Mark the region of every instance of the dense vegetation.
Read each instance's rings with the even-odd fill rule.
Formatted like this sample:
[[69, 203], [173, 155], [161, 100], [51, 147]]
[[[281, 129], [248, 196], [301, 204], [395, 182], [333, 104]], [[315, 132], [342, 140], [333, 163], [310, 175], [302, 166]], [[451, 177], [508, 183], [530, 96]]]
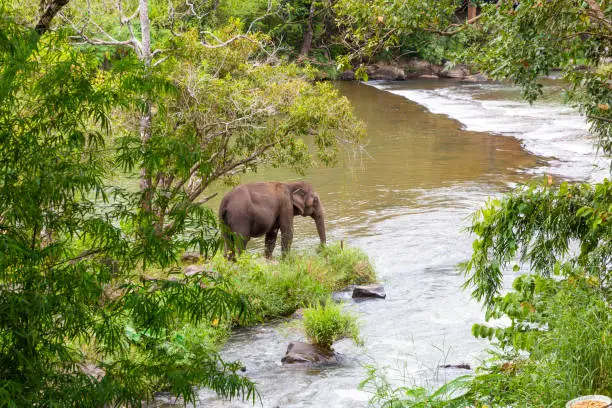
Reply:
[[[255, 171], [258, 165], [289, 166], [300, 172], [318, 160], [326, 165], [334, 162], [338, 144], [355, 145], [361, 134], [361, 125], [353, 117], [348, 104], [329, 84], [312, 82], [312, 70], [287, 63], [269, 64], [266, 36], [245, 32], [241, 22], [233, 19], [200, 37], [203, 21], [168, 3], [116, 3], [111, 11], [101, 3], [57, 1], [40, 4], [40, 14], [32, 4], [1, 5], [0, 13], [0, 282], [2, 286], [0, 301], [0, 406], [68, 406], [139, 405], [163, 388], [192, 402], [195, 397], [195, 385], [210, 387], [223, 396], [256, 399], [254, 384], [237, 373], [241, 364], [223, 362], [212, 345], [224, 335], [214, 327], [248, 323], [255, 314], [247, 295], [235, 289], [231, 276], [204, 273], [178, 279], [170, 275], [179, 267], [178, 257], [188, 247], [211, 257], [220, 245], [214, 213], [205, 206], [207, 190], [217, 179], [232, 183], [239, 172]], [[313, 299], [329, 295], [330, 288], [313, 280], [313, 290], [300, 297], [279, 300], [280, 306], [255, 312], [260, 318], [283, 315]], [[126, 174], [139, 174], [139, 186], [122, 186], [116, 180]], [[307, 135], [314, 143], [312, 154], [302, 138]]]
[[[241, 174], [266, 166], [287, 166], [301, 173], [314, 163], [333, 164], [339, 149], [355, 147], [364, 131], [347, 104], [313, 66], [335, 75], [337, 69], [378, 60], [397, 61], [411, 55], [437, 62], [465, 62], [497, 79], [509, 79], [522, 87], [529, 102], [541, 96], [541, 77], [558, 68], [567, 85], [566, 100], [585, 114], [603, 154], [612, 154], [612, 78], [608, 59], [612, 40], [612, 5], [609, 1], [543, 0], [479, 2], [483, 14], [467, 22], [457, 17], [465, 1], [349, 0], [266, 0], [136, 1], [26, 0], [0, 6], [0, 406], [67, 406], [138, 405], [162, 388], [193, 401], [194, 385], [207, 386], [224, 396], [256, 398], [254, 384], [237, 373], [241, 364], [221, 361], [216, 348], [232, 325], [284, 316], [301, 307], [325, 300], [333, 288], [373, 279], [365, 256], [330, 246], [318, 257], [293, 256], [275, 266], [245, 258], [235, 265], [213, 257], [220, 244], [214, 213], [206, 206], [213, 183], [235, 184]], [[477, 237], [472, 258], [465, 263], [466, 285], [485, 306], [488, 318], [509, 318], [508, 328], [474, 326], [474, 335], [492, 339], [495, 356], [471, 378], [461, 378], [435, 392], [379, 384], [378, 404], [390, 406], [559, 406], [574, 395], [612, 392], [611, 314], [612, 184], [605, 180], [598, 184], [537, 184], [519, 188], [502, 199], [492, 201], [476, 214], [471, 230]], [[202, 252], [212, 273], [176, 277], [180, 254], [190, 248]], [[502, 272], [516, 264], [529, 269], [530, 274], [518, 277], [511, 291], [500, 296]], [[118, 183], [126, 174], [138, 177], [139, 186]]]

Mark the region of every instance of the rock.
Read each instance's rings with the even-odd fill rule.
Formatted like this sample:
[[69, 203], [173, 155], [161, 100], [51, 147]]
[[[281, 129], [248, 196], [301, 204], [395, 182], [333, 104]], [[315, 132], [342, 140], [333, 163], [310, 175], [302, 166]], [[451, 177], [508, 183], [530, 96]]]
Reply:
[[481, 82], [488, 81], [488, 77], [485, 75], [481, 73], [477, 73], [475, 74], [466, 76], [468, 77], [463, 78], [463, 80], [473, 82]]
[[295, 341], [289, 343], [285, 356], [280, 360], [285, 364], [333, 364], [338, 363], [337, 358], [333, 351], [321, 347], [316, 345]]
[[201, 257], [200, 253], [196, 252], [185, 252], [185, 253], [181, 255], [181, 262], [186, 263], [195, 263], [200, 261]]
[[304, 308], [299, 308], [301, 309], [297, 309], [291, 316], [291, 318], [299, 320], [303, 319], [304, 315]]
[[434, 66], [430, 63], [426, 61], [416, 59], [412, 59], [407, 61], [404, 65], [404, 69], [405, 71], [413, 73], [417, 75], [429, 74], [433, 74], [437, 71]]
[[78, 369], [83, 373], [93, 378], [98, 381], [100, 381], [105, 375], [106, 374], [104, 369], [98, 367], [91, 363], [81, 363], [77, 364]]
[[343, 80], [354, 80], [355, 78], [355, 74], [353, 70], [344, 70], [340, 75], [340, 79]]
[[207, 272], [204, 267], [205, 266], [194, 264], [196, 265], [191, 265], [187, 267], [183, 270], [184, 275], [188, 277], [189, 277], [193, 276], [197, 274], [205, 273]]
[[386, 298], [386, 294], [382, 285], [372, 284], [374, 285], [369, 285], [357, 286], [353, 289], [352, 298]]
[[431, 74], [422, 74], [424, 75], [420, 75], [419, 78], [426, 79], [439, 79], [439, 76]]
[[448, 64], [437, 74], [441, 77], [458, 79], [462, 79], [469, 76], [471, 74], [469, 68], [464, 65], [457, 65], [451, 68]]
[[403, 69], [398, 67], [384, 64], [374, 64], [366, 67], [366, 71], [369, 80], [404, 80], [406, 77], [405, 73]]
[[352, 293], [355, 285], [352, 285], [348, 288], [346, 288], [340, 291], [332, 292], [332, 300], [337, 303], [339, 303], [347, 301], [351, 299], [352, 297]]
[[462, 364], [449, 364], [441, 365], [438, 367], [443, 368], [451, 368], [460, 369], [471, 370], [471, 366], [469, 364], [465, 363], [460, 363]]

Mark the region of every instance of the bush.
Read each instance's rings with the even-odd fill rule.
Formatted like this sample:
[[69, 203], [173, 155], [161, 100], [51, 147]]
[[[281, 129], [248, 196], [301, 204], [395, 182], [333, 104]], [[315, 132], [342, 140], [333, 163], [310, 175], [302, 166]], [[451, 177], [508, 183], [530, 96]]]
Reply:
[[331, 349], [332, 344], [336, 341], [343, 338], [351, 338], [357, 344], [361, 344], [356, 318], [352, 315], [343, 312], [341, 306], [331, 301], [324, 303], [304, 310], [304, 327], [307, 338], [313, 343], [327, 349]]
[[600, 289], [593, 280], [577, 277], [562, 281], [542, 277], [520, 276], [514, 284], [515, 291], [497, 299], [490, 317], [509, 317], [512, 323], [508, 328], [493, 330], [485, 326], [475, 326], [475, 334], [483, 337], [496, 338], [501, 347], [498, 356], [482, 374], [476, 377], [475, 391], [486, 402], [496, 405], [528, 406], [532, 404], [539, 406], [562, 406], [567, 401], [580, 395], [595, 394], [612, 394], [612, 376], [610, 372], [612, 365], [612, 313]]

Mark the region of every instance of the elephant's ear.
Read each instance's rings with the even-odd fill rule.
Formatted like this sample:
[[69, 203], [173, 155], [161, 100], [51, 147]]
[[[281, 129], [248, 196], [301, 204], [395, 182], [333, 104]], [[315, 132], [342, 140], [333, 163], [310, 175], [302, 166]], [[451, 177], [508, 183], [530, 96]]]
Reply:
[[302, 215], [303, 215], [304, 211], [305, 203], [305, 198], [306, 192], [300, 188], [299, 188], [291, 193], [291, 197], [293, 205], [297, 210], [297, 214]]

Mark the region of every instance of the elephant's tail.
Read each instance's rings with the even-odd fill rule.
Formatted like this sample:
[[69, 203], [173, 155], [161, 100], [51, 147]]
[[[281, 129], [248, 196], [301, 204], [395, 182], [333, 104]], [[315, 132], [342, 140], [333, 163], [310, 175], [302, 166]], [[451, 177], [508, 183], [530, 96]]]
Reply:
[[222, 207], [219, 212], [219, 218], [221, 222], [222, 226], [221, 224], [222, 228], [223, 226], [227, 227], [228, 226], [227, 217], [228, 213], [226, 208]]

